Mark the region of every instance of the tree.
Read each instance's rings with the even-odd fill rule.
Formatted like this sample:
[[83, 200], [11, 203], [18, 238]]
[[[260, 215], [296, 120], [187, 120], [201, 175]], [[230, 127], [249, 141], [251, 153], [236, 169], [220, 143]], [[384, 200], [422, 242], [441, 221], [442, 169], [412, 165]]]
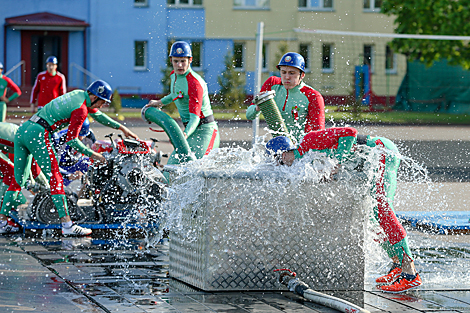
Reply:
[[[383, 0], [381, 8], [381, 12], [387, 15], [393, 15], [397, 17], [394, 22], [396, 25], [395, 33], [402, 34], [437, 35], [470, 36], [470, 0], [460, 0], [456, 1], [442, 0]], [[454, 40], [405, 39], [394, 39], [391, 44], [392, 49], [407, 56], [409, 60], [419, 60], [430, 66], [434, 61], [447, 60], [452, 65], [460, 65], [466, 69], [470, 69], [470, 46], [468, 41]]]
[[222, 74], [218, 78], [218, 82], [221, 87], [220, 96], [222, 104], [224, 108], [239, 108], [243, 107], [246, 95], [245, 90], [245, 80], [241, 72], [235, 69], [235, 59], [234, 55], [229, 52], [225, 57], [224, 61], [225, 69]]
[[278, 50], [275, 55], [274, 64], [274, 68], [276, 68], [279, 63], [279, 62], [283, 55], [287, 53], [288, 51], [288, 43], [285, 41], [281, 41], [278, 45]]

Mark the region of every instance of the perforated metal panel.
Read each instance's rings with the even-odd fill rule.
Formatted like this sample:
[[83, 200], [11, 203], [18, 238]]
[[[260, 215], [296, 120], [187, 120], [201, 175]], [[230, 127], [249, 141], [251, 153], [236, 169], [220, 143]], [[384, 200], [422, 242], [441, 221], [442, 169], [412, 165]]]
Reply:
[[[181, 184], [195, 178], [203, 185], [190, 205], [185, 205], [182, 211], [181, 229], [170, 234], [170, 276], [207, 291], [226, 290], [273, 290], [284, 289], [277, 281], [278, 275], [272, 271], [279, 268], [289, 268], [297, 273], [300, 279], [316, 290], [364, 290], [364, 264], [363, 243], [367, 208], [371, 204], [366, 183], [358, 181], [354, 184], [335, 181], [313, 185], [307, 182], [294, 185], [288, 181], [278, 178], [238, 174], [234, 177], [222, 177], [205, 173], [200, 175], [172, 181], [172, 185]], [[259, 188], [266, 185], [265, 179], [269, 179], [269, 188]]]

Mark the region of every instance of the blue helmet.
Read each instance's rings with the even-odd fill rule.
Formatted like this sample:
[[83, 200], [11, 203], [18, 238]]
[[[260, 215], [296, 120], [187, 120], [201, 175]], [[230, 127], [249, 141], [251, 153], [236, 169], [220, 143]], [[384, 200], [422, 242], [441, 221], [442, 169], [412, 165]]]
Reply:
[[110, 104], [111, 98], [113, 93], [112, 89], [109, 84], [102, 80], [97, 80], [90, 84], [88, 88], [87, 87], [87, 91]]
[[46, 61], [46, 65], [48, 63], [58, 64], [58, 61], [56, 57], [54, 56], [49, 56]]
[[280, 69], [280, 66], [289, 66], [297, 68], [303, 72], [305, 72], [305, 62], [304, 58], [300, 54], [293, 52], [289, 52], [285, 54], [284, 54], [276, 67], [278, 68], [276, 69]]
[[190, 46], [187, 42], [182, 41], [178, 41], [173, 43], [170, 50], [169, 57], [192, 57], [192, 52]]
[[1, 69], [5, 68], [3, 67], [3, 63], [0, 62], [0, 69]]
[[90, 123], [88, 118], [85, 118], [85, 119], [82, 125], [81, 129], [79, 133], [79, 136], [87, 136], [90, 132]]
[[278, 136], [274, 138], [273, 138], [267, 142], [266, 147], [266, 155], [269, 156], [278, 155], [282, 153], [283, 152], [295, 149], [295, 147], [292, 142], [288, 137], [284, 136]]

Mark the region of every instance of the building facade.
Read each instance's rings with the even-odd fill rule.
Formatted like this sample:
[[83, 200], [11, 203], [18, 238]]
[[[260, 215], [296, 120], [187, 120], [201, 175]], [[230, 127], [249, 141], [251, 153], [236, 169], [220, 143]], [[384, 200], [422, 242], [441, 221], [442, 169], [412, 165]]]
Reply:
[[[34, 83], [34, 76], [45, 68], [44, 60], [50, 55], [56, 55], [59, 59], [59, 70], [66, 74], [69, 87], [82, 88], [93, 79], [100, 78], [106, 80], [123, 94], [135, 94], [149, 98], [164, 91], [162, 81], [167, 63], [168, 47], [174, 40], [184, 40], [191, 43], [194, 55], [193, 68], [203, 76], [207, 82], [210, 94], [220, 91], [217, 79], [224, 70], [224, 59], [227, 54], [235, 54], [236, 68], [246, 77], [246, 94], [254, 94], [255, 48], [257, 24], [264, 21], [263, 62], [263, 81], [269, 76], [277, 73], [276, 65], [283, 52], [294, 51], [301, 53], [306, 58], [307, 73], [306, 82], [319, 91], [331, 102], [343, 101], [345, 95], [354, 94], [359, 86], [366, 93], [381, 97], [395, 95], [405, 72], [406, 62], [404, 56], [396, 55], [387, 46], [388, 38], [356, 33], [393, 33], [393, 17], [388, 17], [380, 13], [380, 1], [374, 0], [121, 0], [80, 0], [74, 1], [52, 0], [18, 0], [16, 6], [11, 6], [10, 0], [0, 0], [9, 9], [0, 11], [0, 19], [4, 24], [1, 43], [0, 57], [7, 71], [24, 61], [23, 74], [17, 77], [25, 91]], [[356, 32], [353, 36], [345, 32]]]

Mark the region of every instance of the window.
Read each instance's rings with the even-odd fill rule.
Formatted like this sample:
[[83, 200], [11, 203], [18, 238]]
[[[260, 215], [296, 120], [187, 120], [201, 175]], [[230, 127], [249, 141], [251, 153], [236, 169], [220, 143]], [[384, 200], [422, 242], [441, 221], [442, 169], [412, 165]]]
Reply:
[[299, 54], [304, 58], [305, 62], [305, 69], [306, 71], [309, 70], [309, 49], [310, 51], [309, 46], [308, 44], [301, 43], [299, 46]]
[[380, 9], [382, 4], [382, 0], [363, 0], [363, 5], [364, 11], [373, 12], [380, 12]]
[[333, 0], [298, 0], [298, 5], [299, 9], [333, 9]]
[[135, 52], [134, 59], [134, 69], [142, 71], [143, 70], [147, 70], [147, 41], [135, 41], [134, 44], [134, 54]]
[[268, 44], [264, 43], [262, 49], [262, 69], [264, 70], [268, 70]]
[[270, 1], [268, 0], [233, 0], [233, 6], [239, 8], [237, 7], [248, 8], [265, 9], [269, 9], [270, 5]]
[[167, 0], [167, 5], [174, 5], [189, 6], [193, 6], [191, 5], [197, 6], [201, 6], [203, 1], [204, 0]]
[[385, 64], [386, 74], [396, 74], [397, 72], [397, 68], [396, 55], [392, 49], [387, 44], [386, 49], [386, 60]]
[[134, 0], [134, 7], [148, 7], [148, 0]]
[[363, 60], [363, 64], [365, 65], [369, 65], [371, 72], [375, 71], [374, 70], [374, 66], [373, 51], [373, 46], [371, 45], [364, 45], [363, 56], [364, 56]]
[[322, 53], [322, 72], [326, 73], [330, 73], [333, 72], [333, 55], [334, 57], [333, 49], [333, 45], [331, 44], [323, 44]]
[[234, 65], [236, 69], [243, 69], [244, 65], [244, 43], [234, 43], [234, 49], [233, 53], [234, 57]]
[[202, 64], [202, 42], [192, 42], [191, 45], [191, 47], [193, 59], [191, 67], [194, 68], [201, 68]]

